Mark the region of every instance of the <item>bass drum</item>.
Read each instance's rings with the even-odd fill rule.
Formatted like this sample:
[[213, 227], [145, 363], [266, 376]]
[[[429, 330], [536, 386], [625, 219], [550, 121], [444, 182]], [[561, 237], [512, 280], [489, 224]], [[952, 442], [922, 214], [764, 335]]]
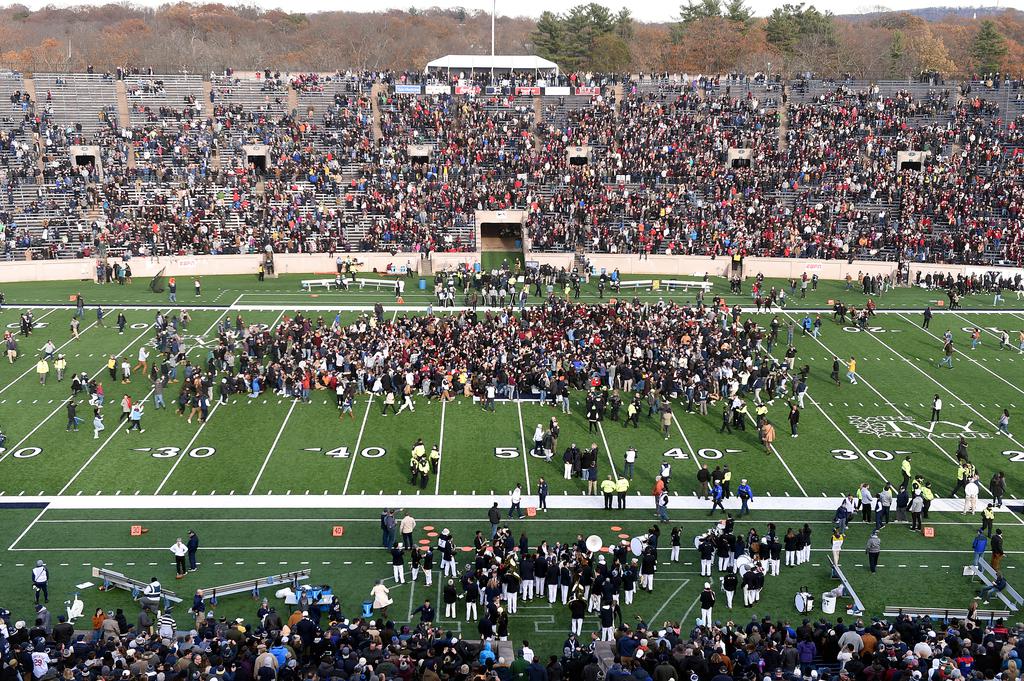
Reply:
[[743, 555], [735, 560], [735, 570], [741, 579], [746, 571], [752, 567], [754, 563], [753, 559], [746, 555]]

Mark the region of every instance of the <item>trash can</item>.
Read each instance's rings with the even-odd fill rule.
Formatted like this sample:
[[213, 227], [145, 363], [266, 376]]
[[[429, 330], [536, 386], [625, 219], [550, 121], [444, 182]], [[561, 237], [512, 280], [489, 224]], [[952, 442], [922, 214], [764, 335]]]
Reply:
[[822, 608], [822, 612], [826, 614], [833, 614], [835, 611], [837, 598], [829, 593], [824, 593], [821, 598]]
[[420, 280], [419, 278], [419, 282], [418, 286], [420, 290], [425, 290], [426, 288], [426, 280], [421, 278]]
[[368, 618], [372, 617], [373, 611], [373, 601], [367, 600], [362, 603], [362, 618]]

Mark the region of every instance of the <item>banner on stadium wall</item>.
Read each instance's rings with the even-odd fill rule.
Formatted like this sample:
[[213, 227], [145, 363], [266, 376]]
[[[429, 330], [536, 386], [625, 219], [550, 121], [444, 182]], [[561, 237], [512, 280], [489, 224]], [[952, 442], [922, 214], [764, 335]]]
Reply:
[[601, 89], [600, 87], [577, 87], [575, 90], [575, 94], [578, 95], [595, 96], [600, 95]]
[[460, 85], [455, 87], [455, 95], [476, 95], [480, 93], [480, 88], [477, 86], [472, 86]]
[[571, 90], [569, 87], [557, 86], [553, 86], [549, 87], [544, 87], [544, 95], [549, 96], [567, 96], [571, 94]]
[[395, 84], [395, 94], [421, 94], [421, 85], [399, 84]]
[[539, 96], [541, 93], [541, 87], [530, 87], [523, 86], [515, 88], [515, 95]]
[[451, 94], [451, 87], [444, 85], [425, 85], [425, 94]]

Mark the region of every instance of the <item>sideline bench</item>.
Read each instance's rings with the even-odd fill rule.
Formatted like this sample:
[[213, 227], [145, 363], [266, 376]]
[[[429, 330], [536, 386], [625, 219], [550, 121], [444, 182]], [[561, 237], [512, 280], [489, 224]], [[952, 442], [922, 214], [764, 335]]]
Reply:
[[[160, 605], [156, 599], [143, 595], [144, 590], [148, 587], [148, 583], [128, 577], [122, 573], [94, 566], [92, 570], [92, 577], [103, 580], [103, 586], [107, 589], [115, 587], [128, 591], [133, 599], [145, 604], [154, 605]], [[175, 592], [162, 588], [159, 599], [163, 601], [164, 609], [170, 610], [170, 603], [181, 603], [182, 599]]]
[[619, 280], [617, 283], [612, 285], [621, 289], [636, 288], [649, 288], [653, 286], [653, 280]]
[[[1020, 605], [1024, 603], [1020, 595], [1008, 582], [1004, 590], [995, 592], [995, 594], [1011, 611], [1015, 611], [1019, 610]], [[981, 582], [988, 586], [993, 586], [995, 579], [995, 571], [987, 561], [981, 560], [978, 565], [978, 569], [974, 569], [972, 576], [977, 576]]]
[[[1007, 588], [1001, 591], [1012, 601], [1019, 607], [1024, 604], [1024, 599], [1017, 590], [1010, 586], [1010, 582], [1007, 580]], [[991, 582], [995, 582], [995, 571], [987, 560], [983, 559], [977, 564], [986, 575]]]
[[[888, 618], [906, 615], [913, 617], [922, 617], [927, 616], [933, 619], [938, 618], [945, 622], [955, 618], [962, 619], [967, 617], [969, 611], [965, 608], [936, 608], [920, 607], [886, 606], [883, 612], [883, 616]], [[1007, 619], [1010, 615], [1010, 610], [978, 609], [975, 614], [977, 619], [991, 622], [999, 618]]]
[[300, 284], [302, 289], [310, 291], [315, 287], [320, 287], [329, 290], [336, 285], [336, 281], [333, 279], [316, 279], [314, 280], [301, 280]]
[[690, 289], [699, 289], [709, 293], [713, 287], [713, 283], [695, 280], [660, 280], [661, 287], [669, 291], [677, 289], [689, 290]]
[[310, 579], [310, 569], [272, 575], [254, 580], [243, 581], [204, 589], [204, 593], [210, 592], [212, 601], [219, 597], [248, 592], [252, 594], [254, 598], [258, 597], [259, 590], [272, 586], [290, 585], [293, 589], [297, 589], [299, 582]]
[[360, 290], [368, 286], [378, 290], [383, 289], [381, 288], [395, 289], [396, 285], [396, 281], [364, 278], [356, 278], [355, 281], [359, 286]]
[[835, 564], [833, 560], [829, 557], [829, 564], [832, 569], [832, 573], [834, 577], [839, 579], [844, 586], [848, 597], [852, 598], [854, 603], [854, 612], [848, 614], [859, 614], [865, 611], [862, 601], [858, 597], [851, 584], [839, 566]]

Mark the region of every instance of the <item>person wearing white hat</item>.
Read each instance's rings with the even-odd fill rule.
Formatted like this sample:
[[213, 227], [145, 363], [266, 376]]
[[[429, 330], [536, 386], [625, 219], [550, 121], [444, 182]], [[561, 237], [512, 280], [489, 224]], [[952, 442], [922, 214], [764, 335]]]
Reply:
[[704, 582], [704, 588], [699, 596], [701, 612], [701, 622], [704, 627], [709, 627], [713, 621], [713, 608], [716, 598], [714, 591], [712, 590], [710, 582]]

